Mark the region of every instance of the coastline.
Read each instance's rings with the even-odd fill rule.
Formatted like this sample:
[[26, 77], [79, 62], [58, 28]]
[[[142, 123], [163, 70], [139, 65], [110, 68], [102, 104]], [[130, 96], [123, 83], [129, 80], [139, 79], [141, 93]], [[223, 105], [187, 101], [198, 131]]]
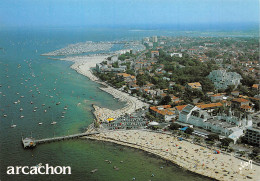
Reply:
[[[185, 141], [178, 141], [176, 137], [160, 133], [151, 132], [144, 130], [124, 130], [122, 131], [114, 131], [102, 132], [98, 135], [89, 136], [83, 138], [110, 142], [142, 150], [154, 154], [179, 166], [190, 171], [201, 175], [219, 180], [259, 180], [260, 178], [257, 178], [257, 173], [260, 173], [260, 167], [254, 164], [252, 170], [249, 166], [241, 169], [241, 161], [233, 156], [221, 154], [213, 154], [213, 150]], [[104, 121], [110, 117], [116, 118], [127, 113], [132, 113], [137, 109], [148, 105], [138, 99], [116, 89], [99, 80], [96, 76], [93, 75], [90, 68], [95, 67], [96, 63], [100, 63], [110, 55], [97, 55], [93, 56], [83, 56], [62, 58], [61, 60], [71, 61], [75, 63], [70, 67], [79, 73], [87, 77], [92, 81], [97, 82], [105, 87], [100, 87], [100, 89], [110, 94], [121, 101], [126, 101], [126, 106], [120, 109], [115, 110], [111, 110], [107, 108], [103, 108], [93, 105], [94, 109], [93, 113], [97, 120]], [[87, 131], [90, 132], [95, 129], [92, 124]]]
[[96, 140], [101, 141], [105, 141], [142, 150], [156, 155], [177, 165], [192, 172], [208, 177], [219, 180], [227, 181], [228, 180], [255, 180], [255, 181], [259, 180], [258, 173], [260, 173], [260, 167], [256, 165], [252, 165], [252, 170], [250, 165], [241, 169], [241, 161], [233, 156], [224, 154], [223, 153], [217, 154], [213, 154], [213, 150], [194, 144], [184, 140], [180, 141], [175, 137], [171, 135], [160, 133], [151, 132], [146, 130], [125, 130], [121, 131], [117, 130], [118, 131], [110, 131], [101, 133], [98, 135], [89, 136], [84, 138]]
[[122, 92], [110, 86], [104, 82], [99, 81], [99, 78], [98, 78], [92, 73], [91, 68], [96, 66], [97, 63], [100, 63], [110, 56], [111, 55], [96, 55], [90, 56], [85, 56], [69, 57], [58, 59], [60, 60], [71, 61], [75, 63], [70, 67], [73, 69], [77, 72], [87, 77], [92, 81], [96, 82], [104, 86], [102, 87], [98, 87], [102, 90], [110, 94], [115, 98], [119, 99], [119, 101], [124, 102], [126, 102], [126, 105], [122, 108], [114, 110], [111, 110], [107, 108], [102, 108], [96, 105], [93, 105], [94, 109], [93, 113], [98, 121], [105, 121], [109, 118], [117, 118], [125, 114], [131, 114], [137, 109], [148, 106], [148, 104], [143, 102], [137, 98], [130, 95], [124, 92]]

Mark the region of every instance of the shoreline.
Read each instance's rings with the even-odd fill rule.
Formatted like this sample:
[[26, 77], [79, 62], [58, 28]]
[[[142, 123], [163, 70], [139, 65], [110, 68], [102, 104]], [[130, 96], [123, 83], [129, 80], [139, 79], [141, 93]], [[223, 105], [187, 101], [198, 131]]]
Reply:
[[125, 114], [130, 114], [134, 112], [137, 108], [138, 109], [149, 106], [148, 105], [148, 104], [143, 102], [137, 98], [130, 95], [124, 92], [122, 92], [101, 81], [92, 73], [91, 68], [96, 66], [97, 63], [100, 63], [110, 56], [111, 55], [94, 55], [90, 56], [89, 55], [85, 56], [69, 57], [58, 59], [60, 60], [71, 61], [75, 63], [70, 67], [80, 74], [81, 74], [87, 77], [92, 81], [104, 86], [105, 87], [100, 87], [98, 88], [118, 99], [122, 102], [125, 102], [126, 104], [125, 106], [119, 109], [113, 110], [111, 110], [107, 108], [102, 108], [96, 105], [93, 105], [94, 109], [93, 113], [97, 120], [102, 122], [107, 120], [109, 118], [117, 118]]
[[193, 144], [189, 142], [184, 140], [180, 141], [174, 136], [161, 133], [157, 133], [144, 130], [118, 130], [116, 131], [110, 131], [101, 133], [98, 135], [88, 136], [83, 138], [101, 141], [111, 142], [117, 144], [137, 149], [142, 150], [149, 153], [154, 154], [165, 160], [169, 161], [191, 172], [205, 176], [211, 178], [224, 181], [229, 180], [259, 180], [258, 175], [256, 174], [260, 173], [260, 167], [256, 165], [253, 165], [251, 170], [250, 166], [240, 169], [241, 165], [241, 160], [238, 159], [231, 155], [219, 154], [213, 154], [214, 150], [209, 149], [196, 144]]
[[[247, 167], [240, 170], [241, 166], [241, 161], [233, 156], [221, 154], [213, 154], [213, 150], [185, 141], [178, 141], [175, 136], [141, 130], [118, 130], [116, 131], [112, 131], [102, 132], [98, 135], [89, 136], [83, 138], [109, 142], [141, 150], [156, 155], [162, 159], [167, 160], [189, 171], [200, 175], [219, 180], [259, 180], [256, 173], [260, 173], [260, 167], [254, 164], [252, 170]], [[96, 76], [94, 76], [90, 68], [95, 67], [96, 63], [100, 63], [110, 55], [95, 55], [93, 56], [82, 56], [61, 58], [61, 60], [71, 61], [75, 63], [70, 67], [79, 73], [87, 77], [92, 81], [104, 86], [99, 88], [110, 94], [114, 97], [126, 102], [126, 106], [120, 109], [115, 110], [111, 110], [107, 108], [103, 108], [93, 105], [94, 110], [93, 113], [97, 120], [104, 121], [110, 117], [116, 118], [127, 113], [135, 112], [135, 109], [141, 108], [145, 105], [149, 104], [144, 103], [138, 99], [116, 89], [99, 80]], [[90, 132], [95, 129], [92, 123], [86, 132]], [[142, 138], [136, 136], [136, 134], [141, 134]], [[173, 139], [169, 142], [166, 142], [167, 139]], [[206, 150], [207, 154], [206, 156], [203, 154]], [[195, 153], [196, 148], [199, 151]], [[183, 148], [179, 148], [181, 144]]]

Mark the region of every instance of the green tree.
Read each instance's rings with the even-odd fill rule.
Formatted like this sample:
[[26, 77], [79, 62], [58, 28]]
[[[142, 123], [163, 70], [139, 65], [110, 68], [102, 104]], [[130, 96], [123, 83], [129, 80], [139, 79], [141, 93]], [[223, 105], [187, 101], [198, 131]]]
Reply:
[[190, 135], [193, 133], [194, 129], [189, 127], [185, 130], [185, 134], [186, 133]]
[[179, 124], [175, 123], [171, 123], [171, 126], [170, 124], [169, 129], [174, 130], [178, 130], [181, 126]]
[[163, 97], [160, 103], [162, 105], [167, 105], [171, 102], [171, 98], [168, 94], [167, 96]]
[[224, 138], [220, 140], [222, 146], [227, 146], [225, 147], [229, 146], [230, 143], [234, 141], [230, 138]]
[[218, 140], [219, 140], [219, 135], [215, 134], [209, 134], [207, 139], [211, 141]]

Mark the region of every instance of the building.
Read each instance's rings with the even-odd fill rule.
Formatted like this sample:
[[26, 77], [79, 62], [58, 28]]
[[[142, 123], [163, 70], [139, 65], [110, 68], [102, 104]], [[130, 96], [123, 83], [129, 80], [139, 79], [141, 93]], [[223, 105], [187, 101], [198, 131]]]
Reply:
[[247, 128], [245, 132], [245, 136], [246, 140], [249, 144], [254, 145], [260, 147], [260, 122], [258, 121], [259, 122], [255, 122], [252, 126]]
[[215, 116], [211, 116], [204, 110], [196, 106], [192, 105], [187, 105], [187, 106], [183, 108], [181, 112], [179, 113], [179, 117], [178, 121], [186, 124], [190, 124], [203, 129], [228, 137], [232, 139], [233, 139], [235, 143], [239, 138], [239, 137], [243, 135], [243, 130], [244, 130], [248, 127], [252, 126], [252, 120], [250, 116], [245, 116], [241, 119], [233, 116], [232, 115], [230, 111], [229, 115], [224, 114]]
[[253, 84], [252, 87], [252, 89], [257, 90], [259, 90], [259, 84]]
[[205, 110], [209, 113], [211, 113], [216, 109], [224, 106], [223, 105], [223, 104], [219, 102], [217, 103], [203, 104], [197, 105], [197, 107], [203, 110]]
[[109, 65], [105, 65], [101, 63], [100, 64], [96, 64], [96, 71], [99, 72], [103, 72], [101, 73], [106, 72], [125, 72], [127, 68], [127, 66], [119, 66], [119, 68], [115, 68], [110, 65], [108, 66]]
[[241, 75], [235, 72], [226, 72], [226, 70], [213, 70], [208, 76], [208, 77], [214, 84], [216, 89], [224, 89], [228, 88], [229, 85], [234, 85], [235, 87], [235, 88], [240, 84], [240, 80], [242, 79]]
[[151, 58], [158, 57], [159, 55], [159, 51], [151, 51]]
[[182, 53], [171, 53], [170, 56], [173, 57], [177, 57], [182, 58]]
[[242, 98], [236, 98], [232, 100], [231, 103], [232, 108], [241, 108], [243, 106], [249, 106], [250, 101], [246, 99]]
[[153, 42], [158, 42], [158, 40], [157, 36], [153, 36], [152, 39]]
[[163, 105], [159, 106], [156, 106], [150, 107], [150, 110], [151, 114], [160, 119], [167, 122], [170, 122], [171, 120], [176, 118], [176, 114], [175, 110], [176, 110], [175, 108], [171, 108], [171, 105]]
[[202, 87], [200, 83], [199, 82], [196, 82], [192, 83], [188, 83], [187, 87], [188, 87], [192, 89], [197, 89], [202, 90]]
[[211, 102], [213, 102], [222, 101], [224, 97], [224, 95], [220, 94], [212, 94], [214, 95], [210, 95]]

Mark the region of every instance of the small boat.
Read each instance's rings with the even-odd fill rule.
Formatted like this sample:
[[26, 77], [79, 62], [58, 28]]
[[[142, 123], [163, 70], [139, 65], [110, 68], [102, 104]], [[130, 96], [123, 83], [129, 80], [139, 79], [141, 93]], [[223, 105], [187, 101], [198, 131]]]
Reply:
[[64, 110], [67, 110], [67, 107], [65, 107]]
[[23, 111], [23, 108], [20, 108], [20, 111]]
[[51, 125], [55, 125], [57, 122], [56, 123], [55, 121], [51, 123]]
[[12, 122], [11, 128], [15, 128], [16, 126], [17, 125], [13, 124], [13, 119]]
[[92, 173], [94, 173], [99, 170], [97, 169], [95, 169], [90, 172]]
[[56, 105], [59, 105], [60, 103], [61, 102], [57, 102]]
[[62, 115], [61, 118], [62, 118], [66, 117]]
[[35, 108], [33, 111], [34, 112], [36, 112]]
[[44, 110], [44, 113], [48, 112], [46, 111], [48, 110]]
[[44, 123], [41, 122], [37, 124], [41, 125]]
[[20, 116], [20, 118], [24, 118], [24, 116]]
[[5, 115], [2, 116], [7, 117], [6, 113]]

